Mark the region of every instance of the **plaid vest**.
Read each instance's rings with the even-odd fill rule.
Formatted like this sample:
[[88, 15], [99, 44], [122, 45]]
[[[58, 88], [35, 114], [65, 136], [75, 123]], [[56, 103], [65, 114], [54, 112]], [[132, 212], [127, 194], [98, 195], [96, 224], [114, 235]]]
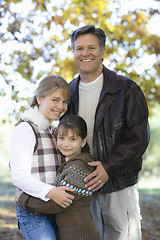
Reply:
[[[30, 120], [27, 119], [23, 120], [21, 119], [16, 125], [20, 124], [22, 122], [27, 122], [31, 127], [35, 135], [36, 141], [36, 143], [34, 147], [34, 151], [32, 161], [31, 174], [41, 181], [48, 184], [55, 185], [56, 177], [56, 172], [58, 168], [61, 164], [62, 157], [56, 148], [56, 145], [54, 141], [53, 134], [53, 128], [49, 127], [45, 128], [47, 129], [42, 129], [42, 127], [39, 127]], [[23, 192], [21, 189], [17, 188], [16, 191], [16, 196], [15, 196], [17, 203], [20, 196]], [[38, 114], [36, 118], [39, 118]]]
[[54, 185], [56, 180], [56, 172], [61, 163], [61, 159], [60, 154], [59, 155], [53, 138], [53, 129], [48, 127], [46, 130], [38, 128], [34, 123], [30, 121], [25, 121], [29, 123], [33, 130], [36, 138], [36, 143], [34, 149], [32, 164], [31, 173], [34, 177], [38, 178], [41, 181], [49, 184]]

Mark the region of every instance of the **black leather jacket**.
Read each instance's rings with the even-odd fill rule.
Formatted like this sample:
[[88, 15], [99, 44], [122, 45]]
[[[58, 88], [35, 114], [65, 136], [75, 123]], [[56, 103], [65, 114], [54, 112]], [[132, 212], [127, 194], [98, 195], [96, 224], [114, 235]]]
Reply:
[[[126, 77], [119, 75], [103, 66], [104, 81], [96, 111], [95, 120], [93, 140], [94, 152], [97, 160], [102, 162], [103, 165], [109, 176], [109, 180], [103, 187], [101, 190], [108, 193], [123, 189], [129, 186], [136, 184], [138, 180], [138, 174], [142, 166], [142, 156], [148, 145], [150, 136], [148, 120], [148, 109], [145, 97], [139, 86], [132, 80]], [[80, 76], [79, 76], [70, 83], [71, 91], [71, 99], [68, 110], [66, 114], [78, 114], [79, 96], [79, 86]]]

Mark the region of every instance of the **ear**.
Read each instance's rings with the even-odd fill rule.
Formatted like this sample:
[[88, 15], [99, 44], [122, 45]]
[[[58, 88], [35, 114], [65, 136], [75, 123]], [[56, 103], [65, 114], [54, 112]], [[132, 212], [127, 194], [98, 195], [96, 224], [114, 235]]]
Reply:
[[41, 98], [38, 96], [36, 97], [38, 105], [42, 104], [41, 103]]
[[102, 51], [102, 61], [103, 61], [105, 54], [105, 47]]
[[81, 147], [83, 148], [85, 145], [87, 141], [87, 138], [83, 138], [85, 139], [82, 139]]

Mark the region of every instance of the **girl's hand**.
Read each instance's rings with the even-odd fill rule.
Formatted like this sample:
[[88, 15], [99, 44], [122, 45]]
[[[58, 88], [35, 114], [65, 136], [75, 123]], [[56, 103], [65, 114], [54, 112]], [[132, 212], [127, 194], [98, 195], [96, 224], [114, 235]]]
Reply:
[[46, 196], [47, 197], [48, 197], [54, 201], [56, 203], [62, 207], [65, 208], [69, 206], [70, 206], [70, 203], [71, 205], [74, 198], [74, 196], [66, 192], [67, 191], [75, 192], [74, 191], [72, 188], [63, 186], [61, 187], [54, 187], [50, 190]]

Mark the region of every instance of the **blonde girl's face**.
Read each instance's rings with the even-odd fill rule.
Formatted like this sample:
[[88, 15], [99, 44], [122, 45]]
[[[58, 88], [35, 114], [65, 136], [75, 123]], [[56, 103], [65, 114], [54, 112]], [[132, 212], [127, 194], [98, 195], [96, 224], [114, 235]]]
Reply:
[[64, 93], [62, 89], [56, 89], [56, 90], [51, 93], [51, 94], [46, 96], [42, 98], [41, 97], [37, 97], [37, 101], [39, 105], [39, 112], [45, 116], [49, 121], [50, 123], [53, 121], [59, 120], [59, 119], [67, 110], [68, 105], [69, 101], [64, 95]]
[[75, 135], [71, 129], [69, 129], [67, 135], [64, 135], [60, 133], [62, 132], [58, 132], [57, 139], [57, 146], [60, 151], [66, 158], [70, 158], [75, 156], [81, 153], [81, 149], [86, 143], [86, 139], [87, 138], [83, 139], [79, 136]]

